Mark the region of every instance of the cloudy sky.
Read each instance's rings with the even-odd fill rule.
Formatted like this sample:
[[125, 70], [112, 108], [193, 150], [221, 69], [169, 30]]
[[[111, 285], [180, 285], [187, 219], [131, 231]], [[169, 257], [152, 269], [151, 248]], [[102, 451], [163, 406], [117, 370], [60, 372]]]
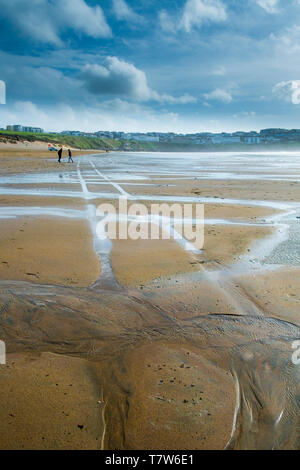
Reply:
[[0, 106], [0, 128], [10, 124], [32, 125], [55, 131], [70, 129], [86, 130], [163, 131], [187, 132], [249, 130], [270, 127], [300, 128], [300, 0], [8, 0], [0, 0], [0, 79], [7, 83], [7, 104]]

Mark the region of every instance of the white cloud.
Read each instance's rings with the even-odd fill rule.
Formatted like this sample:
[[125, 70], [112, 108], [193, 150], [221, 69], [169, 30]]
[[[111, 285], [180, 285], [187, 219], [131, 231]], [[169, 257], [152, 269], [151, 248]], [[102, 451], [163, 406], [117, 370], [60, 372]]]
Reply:
[[85, 0], [62, 0], [58, 1], [58, 8], [60, 8], [63, 15], [62, 22], [62, 27], [66, 20], [68, 25], [73, 29], [84, 33], [95, 38], [106, 37], [111, 35], [111, 31], [107, 23], [100, 5], [93, 7], [88, 6]]
[[271, 40], [275, 41], [276, 46], [282, 49], [281, 53], [287, 54], [288, 53], [299, 53], [300, 47], [300, 26], [296, 25], [293, 25], [277, 35], [276, 36], [273, 32], [270, 36]]
[[300, 80], [291, 80], [289, 81], [283, 81], [275, 85], [273, 89], [273, 93], [275, 93], [279, 98], [289, 102], [296, 105], [300, 104]]
[[226, 75], [227, 72], [225, 67], [224, 66], [220, 66], [215, 69], [214, 69], [212, 73], [217, 76], [222, 76]]
[[278, 13], [279, 11], [279, 7], [278, 0], [257, 0], [257, 4], [261, 7], [267, 12], [271, 14]]
[[176, 25], [176, 23], [175, 19], [172, 18], [166, 10], [162, 10], [159, 14], [159, 19], [162, 30], [168, 33], [174, 33], [176, 32], [179, 25]]
[[[187, 133], [191, 128], [191, 123], [187, 122], [176, 113], [171, 113], [167, 111], [158, 112], [147, 106], [118, 99], [104, 101], [97, 106], [75, 105], [58, 104], [54, 106], [41, 106], [29, 101], [19, 101], [9, 107], [6, 106], [0, 116], [0, 127], [5, 126], [9, 123], [19, 123], [22, 125], [29, 125], [41, 127], [48, 131], [55, 131], [59, 132], [68, 129], [76, 129], [88, 132], [103, 130], [122, 130], [128, 132], [146, 132], [150, 130], [165, 132], [170, 132], [174, 130], [182, 131], [183, 125]], [[200, 123], [195, 124], [194, 120], [195, 131], [199, 129]], [[57, 119], [58, 114], [62, 119]], [[204, 124], [201, 124], [204, 130]]]
[[256, 116], [256, 112], [254, 111], [242, 111], [233, 115], [234, 118], [245, 118], [254, 117]]
[[148, 85], [146, 76], [144, 72], [136, 68], [134, 65], [119, 59], [116, 57], [107, 57], [105, 65], [91, 64], [86, 65], [82, 71], [82, 75], [86, 82], [87, 87], [89, 91], [95, 94], [110, 95], [122, 95], [140, 101], [146, 101], [152, 98], [152, 92]]
[[[249, 130], [249, 125], [247, 119], [239, 121], [237, 126], [236, 121], [228, 122], [222, 118], [211, 120], [199, 113], [191, 116], [169, 112], [168, 110], [156, 111], [146, 104], [134, 103], [119, 99], [112, 99], [88, 107], [85, 103], [69, 105], [65, 104], [45, 105], [38, 105], [29, 101], [20, 101], [14, 104], [10, 104], [2, 108], [0, 118], [0, 128], [8, 124], [18, 123], [22, 125], [29, 125], [41, 127], [48, 131], [79, 130], [89, 132], [101, 130], [110, 130], [132, 132], [146, 132], [150, 131], [163, 132], [193, 133], [200, 132], [231, 132], [235, 130]], [[270, 122], [262, 124], [266, 127], [271, 127], [275, 123]], [[280, 121], [275, 124], [280, 126]]]
[[160, 103], [175, 104], [186, 104], [195, 103], [198, 101], [195, 97], [188, 94], [185, 94], [179, 97], [174, 97], [170, 95], [166, 94], [159, 94], [153, 91], [153, 98], [157, 101], [162, 102]]
[[204, 94], [205, 99], [209, 101], [218, 101], [228, 104], [232, 102], [232, 98], [231, 94], [227, 91], [223, 89], [217, 89], [207, 94]]
[[125, 0], [113, 0], [113, 9], [116, 16], [118, 20], [123, 20], [131, 22], [138, 23], [142, 21], [143, 19], [141, 16], [134, 12], [132, 8], [127, 4]]
[[127, 99], [132, 99], [138, 101], [147, 101], [154, 100], [162, 103], [175, 104], [185, 104], [195, 102], [195, 98], [187, 94], [179, 97], [174, 97], [167, 94], [160, 94], [153, 90], [149, 86], [145, 72], [137, 68], [133, 65], [116, 57], [107, 57], [105, 65], [91, 64], [87, 64], [83, 69], [81, 75], [85, 83], [88, 90], [95, 95], [106, 95], [123, 96]]
[[227, 19], [226, 7], [221, 0], [188, 0], [177, 18], [174, 18], [168, 14], [165, 10], [161, 11], [159, 16], [162, 29], [167, 32], [174, 32], [178, 30], [183, 30], [190, 33], [194, 27], [201, 27], [203, 24], [213, 22], [221, 22]]
[[67, 29], [71, 29], [79, 33], [83, 33], [89, 36], [96, 38], [107, 37], [111, 36], [111, 31], [100, 6], [91, 7], [83, 0], [31, 0], [30, 2], [27, 0], [0, 0], [0, 15], [8, 21], [13, 24], [24, 34], [32, 39], [40, 42], [53, 44], [62, 46], [61, 32]]
[[181, 23], [182, 28], [189, 32], [191, 31], [194, 26], [200, 26], [206, 22], [218, 22], [225, 21], [227, 17], [226, 8], [220, 0], [188, 0], [185, 6], [183, 11], [183, 15]]

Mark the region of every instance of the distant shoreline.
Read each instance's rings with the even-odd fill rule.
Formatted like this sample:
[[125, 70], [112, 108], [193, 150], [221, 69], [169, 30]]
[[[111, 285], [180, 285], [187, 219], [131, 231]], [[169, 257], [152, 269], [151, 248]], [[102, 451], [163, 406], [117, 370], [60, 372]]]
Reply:
[[300, 142], [290, 142], [284, 143], [280, 142], [272, 143], [248, 144], [239, 143], [223, 144], [211, 144], [207, 145], [195, 144], [187, 144], [167, 142], [147, 142], [127, 141], [115, 139], [111, 139], [91, 137], [47, 134], [0, 131], [0, 149], [7, 149], [9, 148], [18, 150], [23, 149], [47, 150], [48, 143], [54, 146], [61, 146], [75, 150], [88, 151], [106, 151], [139, 152], [186, 152], [190, 153], [201, 152], [209, 153], [224, 152], [250, 152], [273, 151], [300, 151]]

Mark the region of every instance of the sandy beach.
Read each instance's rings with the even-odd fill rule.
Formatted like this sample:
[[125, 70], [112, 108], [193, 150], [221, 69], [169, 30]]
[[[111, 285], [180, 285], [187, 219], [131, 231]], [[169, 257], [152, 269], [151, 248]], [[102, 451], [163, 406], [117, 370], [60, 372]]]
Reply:
[[[300, 154], [248, 154], [220, 153], [212, 158], [211, 154], [116, 153], [74, 152], [74, 164], [57, 164], [57, 156], [38, 146], [15, 148], [1, 144], [0, 149], [0, 340], [5, 341], [7, 349], [7, 365], [0, 365], [0, 449], [248, 449], [299, 449], [299, 368], [291, 363], [292, 343], [300, 337], [299, 294]], [[131, 205], [142, 202], [148, 209], [153, 203], [205, 204], [204, 247], [192, 251], [177, 240], [99, 240], [97, 207], [104, 203], [117, 207], [120, 196], [126, 197]]]
[[[53, 163], [58, 160], [57, 152], [50, 152], [48, 149], [48, 144], [40, 142], [32, 142], [28, 143], [20, 142], [13, 144], [0, 142], [0, 168], [1, 174], [12, 174], [28, 172], [51, 171], [57, 171], [66, 164], [68, 159], [67, 154], [68, 147], [63, 147], [63, 156], [61, 165], [53, 168]], [[87, 150], [83, 151], [70, 147], [74, 156], [103, 153], [98, 150], [91, 151]]]

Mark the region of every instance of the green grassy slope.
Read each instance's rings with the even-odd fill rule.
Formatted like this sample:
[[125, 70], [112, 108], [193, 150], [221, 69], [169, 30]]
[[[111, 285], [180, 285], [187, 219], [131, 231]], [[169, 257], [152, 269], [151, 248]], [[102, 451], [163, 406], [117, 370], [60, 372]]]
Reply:
[[6, 141], [11, 143], [15, 143], [19, 141], [23, 142], [25, 141], [30, 142], [39, 141], [56, 145], [60, 144], [66, 146], [70, 146], [75, 148], [88, 150], [89, 149], [98, 149], [102, 150], [111, 149], [119, 149], [121, 146], [121, 142], [117, 141], [113, 141], [106, 139], [93, 138], [89, 137], [75, 136], [60, 135], [43, 133], [43, 134], [36, 133], [14, 132], [4, 131], [0, 131], [0, 141]]
[[134, 141], [124, 141], [113, 139], [63, 135], [60, 134], [38, 133], [14, 132], [12, 131], [0, 131], [0, 142], [6, 141], [10, 143], [15, 143], [19, 141], [23, 142], [25, 141], [30, 142], [39, 141], [56, 145], [62, 145], [85, 150], [95, 149], [100, 150], [120, 150], [143, 151], [154, 151], [161, 150], [160, 147], [164, 144], [154, 143], [142, 143]]
[[191, 144], [183, 144], [163, 142], [147, 142], [127, 141], [99, 138], [50, 134], [45, 133], [41, 134], [18, 132], [0, 131], [0, 142], [16, 143], [19, 141], [23, 142], [25, 141], [30, 142], [39, 141], [56, 145], [62, 145], [84, 150], [89, 150], [93, 149], [102, 150], [146, 151], [178, 152], [215, 151], [249, 151], [276, 150], [295, 150], [300, 149], [300, 142], [262, 144], [256, 145], [237, 144], [225, 145], [213, 145], [207, 146]]

